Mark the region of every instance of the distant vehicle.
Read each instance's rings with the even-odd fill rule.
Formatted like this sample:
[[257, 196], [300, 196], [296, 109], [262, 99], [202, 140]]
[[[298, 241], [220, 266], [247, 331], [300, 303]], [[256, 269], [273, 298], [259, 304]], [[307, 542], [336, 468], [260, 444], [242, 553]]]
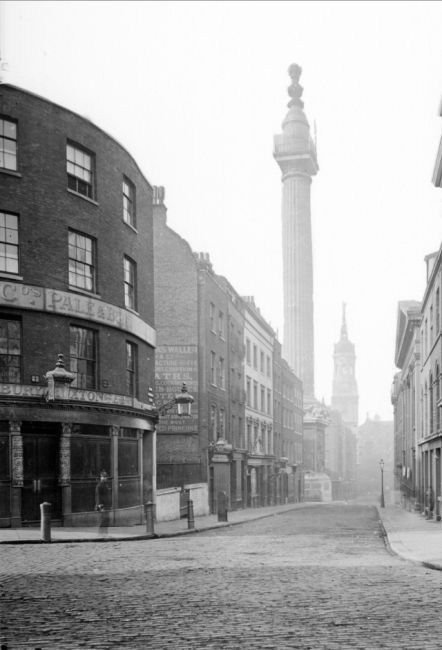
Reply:
[[304, 476], [304, 501], [329, 502], [332, 500], [332, 485], [330, 477], [326, 473], [306, 472]]

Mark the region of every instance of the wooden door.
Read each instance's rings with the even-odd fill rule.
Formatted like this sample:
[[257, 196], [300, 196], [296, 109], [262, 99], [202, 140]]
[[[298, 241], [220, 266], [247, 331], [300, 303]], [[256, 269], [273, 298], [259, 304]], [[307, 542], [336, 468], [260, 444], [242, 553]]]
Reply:
[[23, 434], [23, 451], [24, 485], [22, 492], [22, 523], [37, 523], [40, 519], [40, 504], [44, 502], [51, 502], [51, 519], [61, 519], [61, 492], [58, 482], [59, 448], [59, 439], [57, 435]]

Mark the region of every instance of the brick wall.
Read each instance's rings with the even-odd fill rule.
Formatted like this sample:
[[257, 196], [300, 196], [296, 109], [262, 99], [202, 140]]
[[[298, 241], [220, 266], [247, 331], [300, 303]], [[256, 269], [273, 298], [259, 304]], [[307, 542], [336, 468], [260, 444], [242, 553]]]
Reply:
[[[137, 263], [138, 311], [141, 318], [153, 327], [154, 323], [152, 206], [152, 189], [133, 159], [122, 146], [86, 119], [47, 100], [8, 85], [1, 85], [0, 90], [0, 114], [18, 121], [18, 174], [10, 174], [0, 170], [0, 210], [19, 214], [20, 276], [25, 283], [69, 292], [68, 230], [73, 229], [96, 239], [97, 299], [124, 308], [123, 258], [125, 254]], [[139, 397], [146, 402], [147, 388], [153, 383], [154, 350], [143, 341], [118, 329], [90, 323], [82, 318], [77, 324], [95, 329], [99, 334], [99, 355], [100, 377], [109, 381], [108, 388], [100, 384], [96, 387], [109, 392], [125, 393], [126, 339], [138, 344], [139, 362]], [[41, 374], [54, 366], [57, 353], [69, 354], [68, 337], [70, 318], [54, 315], [43, 315], [23, 310], [11, 310], [23, 317], [23, 368], [24, 382], [33, 374]], [[95, 154], [95, 181], [96, 193], [92, 202], [67, 190], [66, 143], [69, 139]], [[136, 187], [137, 232], [123, 221], [122, 175], [128, 177]]]

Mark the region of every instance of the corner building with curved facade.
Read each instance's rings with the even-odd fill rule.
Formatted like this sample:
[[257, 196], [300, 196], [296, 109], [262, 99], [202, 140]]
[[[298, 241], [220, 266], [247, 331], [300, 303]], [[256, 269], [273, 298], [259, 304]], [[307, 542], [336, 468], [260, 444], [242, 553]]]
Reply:
[[51, 502], [52, 520], [64, 525], [82, 525], [95, 523], [95, 491], [100, 472], [107, 472], [111, 511], [110, 524], [138, 523], [142, 517], [142, 504], [155, 497], [154, 442], [155, 408], [149, 397], [154, 380], [154, 351], [155, 345], [153, 287], [152, 188], [126, 150], [90, 121], [45, 99], [5, 83], [0, 86], [0, 526], [19, 526], [39, 520], [41, 502]]

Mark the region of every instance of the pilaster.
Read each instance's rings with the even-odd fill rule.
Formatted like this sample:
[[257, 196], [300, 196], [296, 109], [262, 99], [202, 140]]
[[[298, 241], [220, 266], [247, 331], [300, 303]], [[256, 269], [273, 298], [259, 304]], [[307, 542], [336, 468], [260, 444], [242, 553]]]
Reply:
[[62, 431], [60, 439], [59, 474], [59, 482], [62, 493], [62, 508], [63, 522], [71, 515], [72, 508], [71, 493], [71, 447], [72, 425], [69, 423], [61, 423]]
[[17, 527], [21, 526], [22, 491], [24, 484], [23, 446], [23, 440], [21, 430], [21, 422], [12, 420], [8, 422], [11, 440], [12, 473], [11, 496], [11, 527]]
[[111, 444], [112, 474], [112, 507], [114, 508], [118, 507], [118, 443], [118, 439], [120, 432], [120, 427], [112, 425], [109, 428], [111, 436]]

